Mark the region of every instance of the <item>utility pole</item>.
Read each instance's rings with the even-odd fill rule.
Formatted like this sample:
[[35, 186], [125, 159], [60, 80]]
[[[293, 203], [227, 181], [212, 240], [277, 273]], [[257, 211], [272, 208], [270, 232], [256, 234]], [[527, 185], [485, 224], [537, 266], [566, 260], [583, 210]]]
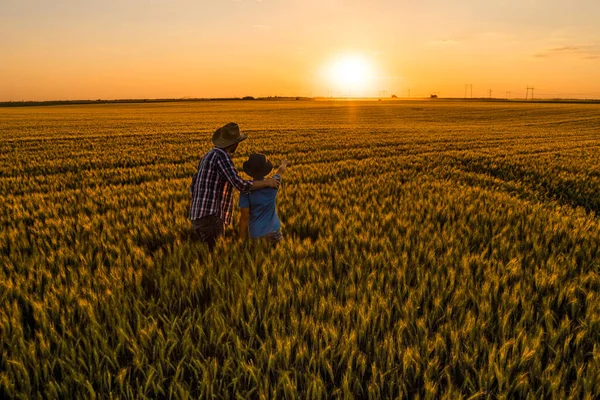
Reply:
[[506, 94], [506, 98], [509, 99], [510, 99], [511, 92], [509, 91], [507, 91]]
[[472, 99], [472, 84], [465, 84], [465, 93], [464, 97], [467, 98], [467, 94], [469, 88], [470, 90], [470, 96]]
[[529, 90], [531, 90], [531, 100], [535, 99], [534, 98], [534, 87], [531, 87], [527, 86], [526, 91], [527, 89], [526, 94], [526, 99], [527, 101], [528, 97]]
[[492, 89], [488, 89], [488, 94], [490, 99], [492, 94]]

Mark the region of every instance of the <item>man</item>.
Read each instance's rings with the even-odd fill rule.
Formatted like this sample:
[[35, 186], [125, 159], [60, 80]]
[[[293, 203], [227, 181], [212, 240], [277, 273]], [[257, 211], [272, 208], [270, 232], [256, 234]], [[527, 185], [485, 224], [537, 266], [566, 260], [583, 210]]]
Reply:
[[191, 193], [190, 218], [194, 232], [197, 238], [208, 245], [210, 251], [214, 248], [216, 241], [224, 232], [224, 225], [230, 224], [233, 204], [233, 187], [241, 192], [247, 192], [268, 187], [278, 188], [280, 182], [273, 178], [255, 182], [243, 180], [234, 165], [231, 158], [241, 141], [245, 140], [249, 136], [240, 134], [239, 126], [234, 123], [230, 123], [214, 131], [212, 139], [214, 148], [203, 156], [199, 164], [197, 173], [193, 177], [190, 189]]

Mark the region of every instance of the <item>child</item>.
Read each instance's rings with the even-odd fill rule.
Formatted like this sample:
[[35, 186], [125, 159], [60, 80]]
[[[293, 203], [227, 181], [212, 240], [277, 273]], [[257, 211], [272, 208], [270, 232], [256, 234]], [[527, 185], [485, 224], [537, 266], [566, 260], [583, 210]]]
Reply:
[[[241, 239], [245, 238], [249, 230], [250, 238], [265, 238], [268, 242], [277, 243], [283, 238], [280, 229], [280, 221], [276, 212], [276, 201], [277, 189], [273, 188], [264, 188], [247, 193], [242, 192], [240, 195], [239, 205], [241, 212], [239, 235]], [[249, 158], [243, 165], [244, 172], [250, 176], [256, 181], [263, 180], [265, 176], [271, 172], [273, 168], [272, 163], [262, 154], [252, 154]], [[273, 178], [280, 181], [290, 161], [285, 160], [279, 168]]]

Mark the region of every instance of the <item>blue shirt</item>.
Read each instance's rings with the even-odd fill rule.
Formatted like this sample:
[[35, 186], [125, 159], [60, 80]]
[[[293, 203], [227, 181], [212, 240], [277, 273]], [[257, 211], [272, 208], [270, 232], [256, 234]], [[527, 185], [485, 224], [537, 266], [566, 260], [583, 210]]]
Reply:
[[[251, 238], [257, 238], [262, 237], [272, 232], [280, 230], [281, 225], [276, 210], [276, 201], [277, 189], [271, 188], [264, 188], [248, 193], [240, 192], [239, 208], [249, 208], [249, 230]], [[280, 180], [281, 178], [277, 173], [274, 178]]]

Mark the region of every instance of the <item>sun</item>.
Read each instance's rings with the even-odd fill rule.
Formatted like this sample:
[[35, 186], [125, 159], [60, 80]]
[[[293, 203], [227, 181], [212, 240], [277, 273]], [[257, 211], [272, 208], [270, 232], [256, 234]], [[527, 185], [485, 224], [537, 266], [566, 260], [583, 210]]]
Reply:
[[356, 55], [345, 55], [335, 59], [331, 62], [327, 70], [327, 77], [330, 84], [334, 85], [335, 89], [344, 93], [350, 93], [350, 95], [363, 95], [368, 91], [373, 79], [373, 67], [370, 61], [362, 55]]

